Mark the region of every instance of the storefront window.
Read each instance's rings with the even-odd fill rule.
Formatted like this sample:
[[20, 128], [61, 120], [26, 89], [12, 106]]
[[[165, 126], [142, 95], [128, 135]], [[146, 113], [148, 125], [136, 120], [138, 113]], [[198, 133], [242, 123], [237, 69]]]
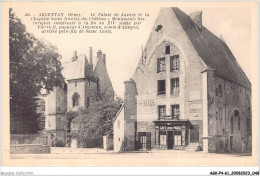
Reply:
[[181, 131], [175, 131], [174, 134], [174, 145], [182, 145], [181, 142]]
[[161, 131], [160, 134], [160, 145], [166, 145], [166, 132], [165, 131]]

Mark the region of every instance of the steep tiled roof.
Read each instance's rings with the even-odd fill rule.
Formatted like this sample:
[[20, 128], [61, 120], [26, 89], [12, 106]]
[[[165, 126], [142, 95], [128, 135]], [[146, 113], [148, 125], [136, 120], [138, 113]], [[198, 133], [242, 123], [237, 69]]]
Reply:
[[248, 88], [251, 88], [251, 84], [243, 71], [237, 62], [235, 58], [228, 47], [224, 41], [216, 36], [203, 26], [202, 27], [201, 31], [199, 31], [190, 17], [178, 8], [172, 8], [183, 28], [190, 40], [199, 55], [206, 65], [216, 70], [216, 73], [224, 77], [242, 85]]
[[76, 61], [72, 61], [63, 63], [62, 66], [63, 66], [62, 73], [66, 80], [78, 79], [85, 78], [88, 76], [93, 76], [93, 72], [90, 66], [86, 57], [86, 55], [79, 55]]

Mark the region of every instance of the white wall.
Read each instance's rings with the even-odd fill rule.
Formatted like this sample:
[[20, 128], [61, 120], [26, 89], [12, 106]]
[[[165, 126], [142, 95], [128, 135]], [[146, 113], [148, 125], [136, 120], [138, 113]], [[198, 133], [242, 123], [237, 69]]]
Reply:
[[124, 122], [125, 124], [124, 119], [124, 107], [123, 107], [119, 110], [121, 110], [116, 118], [116, 120], [115, 120], [113, 125], [114, 135], [114, 150], [115, 152], [119, 152], [122, 145], [123, 145], [124, 139], [124, 125], [125, 127]]

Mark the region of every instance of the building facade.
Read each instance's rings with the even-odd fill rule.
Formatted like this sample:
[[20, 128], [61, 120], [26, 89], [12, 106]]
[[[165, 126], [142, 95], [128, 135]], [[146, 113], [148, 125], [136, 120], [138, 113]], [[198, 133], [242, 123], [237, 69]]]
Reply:
[[52, 134], [65, 142], [66, 140], [66, 136], [64, 128], [65, 124], [65, 113], [68, 111], [74, 111], [80, 108], [88, 108], [96, 96], [102, 96], [109, 99], [114, 99], [114, 91], [108, 73], [106, 66], [106, 54], [102, 54], [102, 51], [98, 50], [96, 57], [94, 57], [92, 51], [92, 47], [90, 47], [89, 52], [89, 58], [88, 60], [85, 54], [81, 55], [77, 55], [76, 50], [73, 54], [71, 61], [62, 63], [63, 68], [62, 73], [65, 79], [63, 86], [59, 87], [55, 87], [53, 91], [47, 94], [45, 93], [39, 96], [40, 100], [40, 108], [45, 116], [45, 131]]
[[[251, 151], [251, 84], [223, 39], [216, 36], [202, 25], [202, 12], [196, 12], [190, 15], [186, 14], [177, 8], [163, 8], [160, 12], [148, 40], [134, 74], [130, 80], [125, 82], [125, 86], [124, 109], [122, 110], [124, 118], [124, 125], [119, 127], [114, 123], [114, 145], [120, 145], [113, 148], [122, 148], [127, 151], [136, 150], [167, 149], [179, 149], [183, 150], [196, 149], [202, 149], [206, 152], [242, 152]], [[119, 144], [117, 137], [122, 129], [124, 132], [124, 137]], [[117, 124], [117, 118], [123, 119], [119, 113], [115, 120]]]

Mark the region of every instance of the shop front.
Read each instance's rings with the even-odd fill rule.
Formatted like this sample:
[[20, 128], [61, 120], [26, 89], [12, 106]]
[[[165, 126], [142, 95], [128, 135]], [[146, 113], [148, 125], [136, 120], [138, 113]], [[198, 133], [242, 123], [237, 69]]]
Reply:
[[190, 138], [190, 129], [192, 129], [193, 128], [189, 120], [167, 120], [161, 121], [163, 120], [156, 120], [158, 121], [154, 121], [155, 127], [155, 148], [158, 149], [185, 149], [185, 147], [189, 144]]

